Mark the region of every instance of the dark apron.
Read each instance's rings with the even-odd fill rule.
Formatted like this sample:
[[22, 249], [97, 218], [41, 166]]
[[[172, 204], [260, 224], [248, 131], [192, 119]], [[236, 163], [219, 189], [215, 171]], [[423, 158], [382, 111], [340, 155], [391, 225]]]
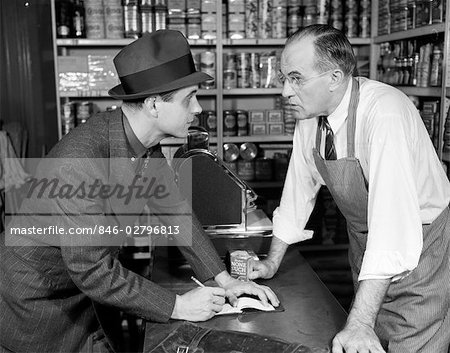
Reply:
[[[450, 340], [450, 261], [449, 257], [450, 227], [450, 214], [448, 206], [430, 225], [423, 225], [423, 247], [418, 266], [405, 278], [390, 285], [377, 319], [376, 332], [383, 344], [389, 347], [389, 352], [410, 353], [414, 352], [447, 353]], [[368, 185], [359, 162], [355, 157], [355, 138], [356, 112], [359, 100], [359, 82], [354, 78], [352, 88], [347, 120], [347, 147], [348, 157], [336, 160], [325, 160], [320, 156], [321, 130], [317, 128], [316, 147], [312, 151], [317, 168], [340, 210], [346, 219], [349, 238], [349, 260], [352, 271], [355, 293], [358, 287], [358, 279], [366, 246], [368, 230], [367, 220], [368, 208]]]

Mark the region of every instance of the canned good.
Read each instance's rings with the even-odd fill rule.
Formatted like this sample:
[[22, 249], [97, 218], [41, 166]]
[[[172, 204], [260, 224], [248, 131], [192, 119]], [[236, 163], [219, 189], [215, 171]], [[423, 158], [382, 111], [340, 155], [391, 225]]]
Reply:
[[124, 34], [126, 38], [138, 38], [141, 32], [141, 23], [140, 14], [138, 10], [138, 5], [124, 5]]
[[156, 5], [154, 6], [155, 18], [155, 31], [162, 29], [166, 29], [167, 17], [167, 7], [165, 6], [160, 5]]
[[243, 160], [250, 161], [256, 158], [258, 150], [257, 147], [254, 143], [247, 142], [240, 145], [240, 155]]
[[298, 28], [302, 26], [302, 21], [300, 13], [300, 6], [296, 5], [298, 6], [289, 6], [288, 11], [287, 23], [287, 27], [288, 35], [289, 35], [295, 32]]
[[249, 82], [249, 86], [252, 88], [259, 88], [260, 86], [260, 66], [259, 68], [260, 62], [260, 57], [258, 53], [250, 53], [250, 65]]
[[113, 1], [109, 1], [104, 3], [105, 17], [105, 22], [106, 38], [111, 39], [116, 39], [123, 38], [124, 31], [123, 14], [123, 8], [120, 0], [115, 0]]
[[194, 18], [188, 18], [187, 21], [187, 37], [190, 39], [199, 39], [201, 36], [201, 19], [200, 17], [196, 17]]
[[238, 125], [237, 134], [239, 136], [247, 136], [248, 134], [248, 112], [243, 110], [238, 110], [236, 111], [237, 119], [237, 127]]
[[279, 6], [272, 9], [272, 37], [275, 38], [286, 38], [287, 30], [287, 8], [282, 6]]
[[230, 89], [237, 88], [237, 73], [236, 69], [224, 69], [223, 72], [223, 88], [226, 89]]
[[232, 70], [236, 69], [236, 54], [231, 52], [226, 52], [228, 53], [224, 53], [223, 58], [223, 67], [226, 71], [226, 69], [230, 69]]
[[236, 127], [237, 123], [236, 119], [236, 115], [235, 111], [227, 110], [225, 112], [224, 110], [223, 129], [223, 135], [226, 136], [235, 136], [237, 135], [237, 131]]
[[64, 135], [70, 132], [75, 127], [76, 111], [77, 106], [75, 102], [67, 102], [62, 105], [61, 124], [62, 122], [62, 132]]
[[215, 111], [206, 111], [204, 112], [206, 117], [205, 120], [205, 124], [206, 128], [210, 134], [210, 136], [217, 136], [217, 117]]
[[258, 29], [258, 0], [247, 0], [245, 4], [245, 34], [246, 38], [255, 38], [257, 37]]
[[272, 15], [271, 0], [260, 0], [259, 3], [259, 28], [258, 32], [259, 34], [259, 38], [265, 39], [267, 38], [271, 38], [272, 36]]
[[240, 53], [238, 54], [237, 55], [237, 87], [240, 88], [247, 88], [251, 87], [250, 84], [250, 54], [248, 53]]
[[248, 181], [252, 181], [254, 180], [255, 174], [254, 161], [249, 161], [241, 159], [238, 159], [237, 164], [237, 175], [243, 180]]
[[150, 8], [146, 8], [142, 7], [141, 10], [141, 29], [142, 33], [146, 33], [146, 32], [150, 33], [154, 31], [154, 14], [152, 9]]
[[77, 105], [76, 114], [77, 125], [80, 124], [85, 123], [93, 113], [93, 104], [92, 102], [84, 101], [86, 102], [81, 102]]
[[249, 280], [248, 276], [250, 272], [250, 266], [251, 262], [250, 261], [252, 257], [247, 251], [243, 250], [235, 250], [230, 253], [230, 275], [235, 278], [242, 281], [247, 281]]
[[[214, 78], [215, 76], [216, 67], [215, 58], [215, 52], [209, 51], [205, 51], [200, 54], [200, 61], [201, 71], [206, 73]], [[215, 87], [215, 80], [213, 79], [214, 80], [209, 80], [201, 83], [201, 88], [206, 89], [211, 89]]]
[[261, 181], [268, 181], [272, 180], [272, 176], [273, 172], [272, 161], [274, 160], [264, 157], [260, 157], [262, 158], [257, 158], [255, 161], [255, 179]]
[[86, 37], [89, 39], [100, 39], [105, 38], [105, 33], [104, 10], [103, 4], [101, 1], [89, 0], [85, 0], [84, 4], [85, 8], [86, 32]]
[[224, 153], [223, 155], [224, 161], [229, 162], [234, 162], [238, 159], [239, 155], [239, 149], [236, 144], [230, 143], [225, 143], [223, 146]]

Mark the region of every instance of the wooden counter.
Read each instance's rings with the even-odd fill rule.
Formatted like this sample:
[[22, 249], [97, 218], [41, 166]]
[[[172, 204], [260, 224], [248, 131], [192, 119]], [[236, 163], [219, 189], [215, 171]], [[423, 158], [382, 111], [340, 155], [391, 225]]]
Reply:
[[[344, 310], [316, 275], [295, 247], [291, 247], [287, 253], [278, 272], [274, 278], [266, 281], [258, 280], [258, 283], [268, 285], [275, 291], [286, 311], [268, 313], [260, 312], [216, 317], [208, 321], [196, 324], [205, 327], [226, 330], [234, 330], [271, 336], [292, 342], [297, 342], [310, 347], [318, 347], [323, 348], [328, 346], [334, 336], [344, 324], [347, 316]], [[180, 294], [197, 286], [190, 279], [192, 272], [188, 266], [183, 266], [170, 273], [166, 260], [157, 257], [154, 266], [152, 279], [157, 283]], [[147, 352], [151, 345], [149, 341], [150, 332], [147, 332], [143, 352]], [[165, 251], [161, 247], [158, 251]]]

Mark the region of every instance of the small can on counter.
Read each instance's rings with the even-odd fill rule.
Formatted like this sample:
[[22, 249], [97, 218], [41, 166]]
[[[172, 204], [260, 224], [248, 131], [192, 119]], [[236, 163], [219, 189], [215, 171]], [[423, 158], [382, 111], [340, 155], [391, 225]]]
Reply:
[[240, 136], [247, 136], [248, 134], [248, 112], [243, 110], [238, 110], [236, 111], [237, 121], [237, 135]]
[[230, 275], [235, 278], [242, 281], [247, 281], [249, 280], [248, 276], [250, 272], [250, 261], [252, 257], [247, 251], [243, 250], [235, 250], [230, 252]]
[[236, 130], [237, 125], [236, 112], [231, 110], [225, 110], [223, 116], [223, 135], [226, 136], [236, 136], [237, 134], [237, 128]]

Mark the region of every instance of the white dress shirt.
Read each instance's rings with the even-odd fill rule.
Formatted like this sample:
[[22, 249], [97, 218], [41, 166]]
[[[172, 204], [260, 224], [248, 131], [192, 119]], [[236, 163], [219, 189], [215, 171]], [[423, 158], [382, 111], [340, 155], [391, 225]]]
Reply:
[[[355, 156], [360, 162], [364, 176], [369, 184], [368, 207], [368, 238], [359, 280], [391, 278], [395, 280], [402, 278], [417, 266], [422, 249], [423, 241], [422, 224], [430, 224], [450, 203], [450, 185], [420, 116], [417, 110], [407, 96], [400, 91], [386, 84], [359, 77], [360, 92], [355, 135]], [[319, 188], [324, 182], [315, 165], [312, 150], [315, 146], [317, 118], [297, 121], [293, 142], [293, 151], [279, 207], [274, 211], [274, 235], [286, 243], [291, 244], [311, 238], [313, 232], [303, 230], [314, 206]], [[327, 118], [334, 133], [337, 158], [347, 157], [347, 117], [352, 85], [351, 79], [345, 94], [341, 102], [334, 112]], [[322, 157], [324, 138], [322, 138]]]

